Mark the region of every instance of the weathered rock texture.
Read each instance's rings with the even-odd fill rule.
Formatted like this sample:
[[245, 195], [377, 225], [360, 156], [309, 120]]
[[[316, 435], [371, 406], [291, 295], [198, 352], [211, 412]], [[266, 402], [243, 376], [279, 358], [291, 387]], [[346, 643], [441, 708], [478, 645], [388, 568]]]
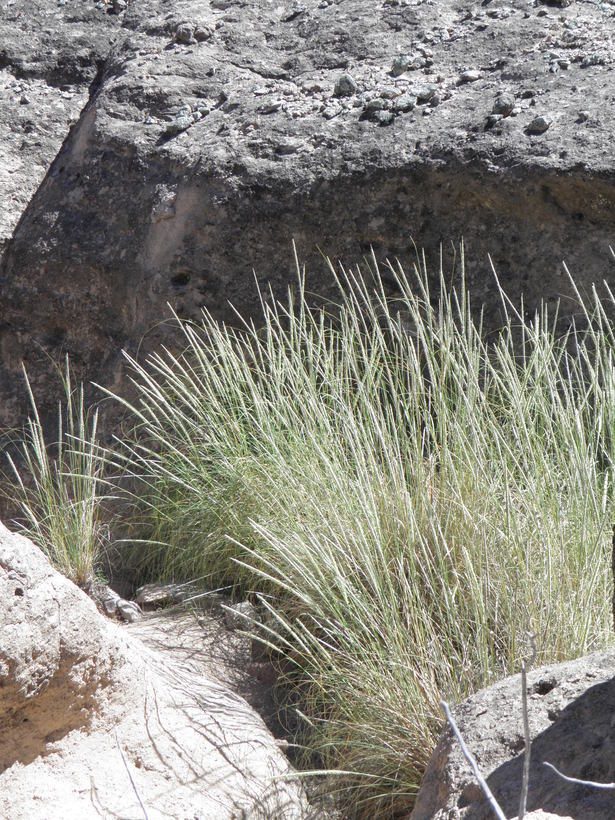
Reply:
[[68, 133], [70, 126], [77, 121], [113, 42], [120, 24], [119, 16], [106, 14], [92, 2], [65, 2], [42, 0], [18, 1], [0, 0], [0, 161], [0, 255], [25, 208], [41, 182]]
[[[590, 820], [604, 820], [615, 816], [615, 793], [566, 783], [542, 763], [547, 761], [568, 776], [601, 783], [615, 782], [615, 735], [613, 731], [615, 708], [615, 650], [530, 672], [528, 676], [528, 710], [532, 744], [528, 811], [541, 809], [554, 815]], [[516, 675], [480, 692], [453, 710], [460, 731], [506, 816], [513, 817], [518, 813], [523, 761], [523, 739], [520, 676]], [[489, 820], [493, 815], [449, 727], [444, 731], [428, 766], [411, 820]]]
[[47, 745], [60, 739], [71, 730], [89, 725], [114, 686], [136, 674], [137, 664], [131, 660], [127, 645], [117, 630], [111, 628], [98, 614], [92, 602], [73, 584], [55, 571], [39, 550], [23, 537], [11, 534], [0, 524], [0, 599], [2, 603], [0, 658], [0, 722], [2, 741], [0, 748], [0, 772], [17, 762], [28, 764], [46, 749]]
[[[309, 269], [309, 288], [330, 293], [332, 279], [317, 249], [349, 264], [373, 247], [379, 259], [394, 255], [411, 262], [414, 239], [435, 266], [443, 242], [446, 268], [453, 268], [450, 244], [464, 237], [475, 304], [492, 298], [496, 289], [487, 256], [490, 252], [502, 283], [514, 299], [523, 291], [528, 311], [544, 296], [551, 303], [563, 295], [565, 312], [576, 310], [560, 261], [565, 259], [583, 287], [610, 274], [615, 264], [608, 251], [615, 229], [615, 189], [610, 141], [615, 123], [612, 36], [615, 8], [611, 1], [578, 0], [572, 4], [501, 0], [478, 5], [465, 0], [206, 0], [130, 0], [103, 69], [83, 111], [20, 222], [0, 270], [2, 301], [0, 320], [0, 422], [21, 418], [19, 367], [24, 358], [38, 394], [50, 394], [48, 357], [70, 352], [79, 375], [121, 387], [120, 349], [145, 351], [167, 334], [168, 301], [184, 316], [194, 316], [203, 304], [223, 318], [232, 318], [227, 299], [248, 313], [257, 306], [252, 270], [279, 295], [294, 278], [291, 239]], [[6, 72], [19, 76], [24, 38], [3, 59]], [[63, 16], [89, 3], [66, 0]], [[101, 11], [92, 26], [108, 26], [109, 15]], [[22, 0], [19, 13], [27, 15], [33, 0]], [[55, 0], [39, 6], [56, 9]]]
[[196, 642], [180, 664], [170, 652], [169, 639], [151, 648], [99, 614], [91, 600], [55, 570], [32, 543], [0, 526], [0, 730], [0, 816], [20, 820], [143, 816], [129, 777], [133, 779], [150, 818], [309, 817], [310, 810], [298, 781], [275, 781], [276, 777], [291, 773], [290, 766], [257, 714], [238, 696], [206, 674], [199, 663], [199, 647]]

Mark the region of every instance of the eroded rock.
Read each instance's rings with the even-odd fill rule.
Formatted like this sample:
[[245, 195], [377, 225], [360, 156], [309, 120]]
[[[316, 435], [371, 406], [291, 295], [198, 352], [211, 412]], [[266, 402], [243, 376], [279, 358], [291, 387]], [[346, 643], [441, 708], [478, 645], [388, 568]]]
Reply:
[[[613, 816], [614, 792], [583, 787], [564, 782], [542, 762], [549, 762], [565, 775], [579, 779], [607, 783], [615, 782], [615, 739], [612, 728], [615, 711], [615, 651], [591, 654], [581, 659], [536, 670], [528, 674], [528, 708], [532, 747], [527, 811], [542, 810], [550, 815], [599, 820]], [[515, 675], [481, 691], [453, 710], [458, 727], [496, 799], [507, 817], [514, 817], [518, 812], [524, 748], [522, 721], [520, 675]], [[468, 765], [451, 730], [446, 727], [426, 771], [411, 820], [490, 820], [493, 814]]]
[[[36, 393], [54, 413], [57, 390], [48, 361], [70, 352], [77, 378], [94, 379], [123, 392], [127, 387], [120, 350], [143, 354], [169, 336], [167, 302], [186, 318], [198, 317], [202, 304], [223, 320], [236, 320], [229, 301], [245, 314], [259, 312], [253, 277], [282, 297], [296, 276], [291, 241], [307, 266], [309, 289], [330, 297], [336, 291], [319, 249], [348, 264], [369, 253], [413, 263], [414, 243], [425, 247], [432, 271], [438, 268], [441, 243], [446, 270], [454, 265], [450, 242], [465, 241], [468, 283], [476, 306], [487, 302], [486, 323], [499, 324], [497, 289], [488, 256], [492, 259], [503, 287], [515, 301], [522, 292], [530, 313], [544, 296], [551, 307], [562, 297], [562, 315], [576, 307], [560, 261], [564, 258], [583, 290], [613, 272], [609, 249], [615, 228], [615, 189], [610, 141], [615, 122], [612, 104], [613, 7], [605, 2], [552, 6], [516, 0], [504, 3], [394, 2], [306, 0], [301, 6], [257, 0], [183, 1], [170, 7], [166, 0], [133, 0], [121, 17], [103, 14], [115, 43], [76, 123], [21, 220], [0, 269], [2, 301], [0, 320], [0, 421], [14, 425], [27, 411], [19, 374], [24, 359]], [[14, 108], [27, 111], [17, 100], [28, 89], [14, 89]], [[48, 38], [61, 37], [55, 16]], [[13, 78], [19, 53], [10, 58]]]
[[[199, 664], [199, 642], [190, 646], [190, 654], [178, 656], [169, 640], [146, 644], [103, 616], [84, 593], [55, 571], [34, 544], [0, 526], [0, 733], [0, 816], [18, 820], [64, 820], [68, 817], [143, 816], [129, 777], [130, 772], [150, 817], [213, 817], [230, 820], [239, 816], [304, 818], [312, 813], [299, 782], [276, 779], [292, 773], [289, 765], [272, 735], [246, 701], [208, 675], [206, 664]], [[143, 619], [138, 625], [146, 635]]]
[[55, 571], [41, 552], [22, 536], [12, 534], [0, 524], [0, 598], [2, 602], [0, 656], [0, 727], [3, 740], [0, 749], [0, 772], [17, 762], [27, 764], [45, 751], [48, 743], [58, 740], [72, 730], [89, 725], [108, 693], [133, 666], [126, 642], [118, 632], [108, 628], [90, 599], [73, 584]]
[[77, 122], [113, 42], [120, 23], [118, 18], [109, 16], [93, 2], [59, 3], [52, 0], [24, 0], [17, 3], [0, 0], [0, 169], [0, 255], [30, 199], [42, 181], [72, 126]]

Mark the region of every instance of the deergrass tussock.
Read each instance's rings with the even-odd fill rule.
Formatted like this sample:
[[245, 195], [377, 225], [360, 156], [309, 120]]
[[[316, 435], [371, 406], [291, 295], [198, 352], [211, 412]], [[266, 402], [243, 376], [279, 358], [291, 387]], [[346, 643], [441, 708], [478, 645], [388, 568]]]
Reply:
[[409, 811], [442, 723], [439, 700], [458, 700], [518, 668], [527, 629], [537, 632], [538, 663], [574, 657], [605, 646], [610, 630], [609, 550], [611, 530], [615, 408], [614, 336], [606, 314], [615, 310], [611, 293], [583, 308], [583, 331], [572, 326], [561, 336], [545, 308], [528, 321], [501, 295], [506, 320], [500, 332], [486, 337], [472, 316], [466, 290], [449, 291], [441, 274], [438, 292], [430, 292], [426, 270], [390, 268], [399, 295], [389, 298], [376, 267], [367, 274], [340, 272], [340, 303], [330, 310], [309, 308], [303, 283], [286, 305], [263, 300], [261, 321], [228, 328], [205, 312], [200, 324], [179, 321], [186, 347], [180, 355], [162, 349], [143, 365], [131, 360], [139, 398], [129, 409], [137, 422], [133, 439], [119, 443], [114, 459], [138, 478], [150, 545], [144, 544], [141, 560], [149, 573], [175, 578], [204, 577], [262, 595], [288, 683], [299, 694], [309, 755], [326, 769], [342, 771], [333, 782], [356, 816], [389, 817]]
[[17, 524], [22, 533], [40, 547], [59, 571], [83, 588], [90, 587], [100, 566], [108, 541], [108, 529], [102, 511], [107, 483], [103, 476], [104, 464], [100, 457], [97, 433], [97, 413], [85, 411], [83, 387], [74, 390], [67, 360], [63, 379], [66, 401], [58, 406], [58, 435], [52, 446], [47, 442], [33, 393], [25, 369], [24, 376], [32, 410], [22, 439], [18, 462], [7, 453], [14, 481], [7, 483], [5, 492], [20, 515]]

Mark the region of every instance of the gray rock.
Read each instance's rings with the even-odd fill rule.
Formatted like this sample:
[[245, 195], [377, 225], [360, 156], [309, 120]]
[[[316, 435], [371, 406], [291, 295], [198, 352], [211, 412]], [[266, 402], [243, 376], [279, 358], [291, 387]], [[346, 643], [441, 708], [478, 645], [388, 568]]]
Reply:
[[117, 612], [117, 606], [118, 602], [122, 597], [109, 587], [106, 587], [98, 598], [103, 611], [110, 617], [116, 616]]
[[350, 74], [342, 74], [337, 80], [335, 84], [334, 92], [336, 96], [351, 96], [357, 91], [357, 83]]
[[529, 124], [526, 129], [528, 134], [539, 135], [544, 133], [549, 129], [554, 119], [548, 114], [546, 115], [540, 115], [534, 118]]
[[395, 116], [393, 112], [389, 110], [377, 110], [372, 114], [372, 119], [380, 125], [383, 126], [391, 125], [393, 123]]
[[[615, 650], [560, 664], [546, 667], [528, 673], [528, 707], [532, 748], [528, 800], [528, 811], [541, 809], [557, 816], [570, 816], [587, 820], [602, 820], [613, 815], [613, 792], [580, 788], [564, 782], [542, 763], [546, 760], [568, 776], [601, 782], [615, 782], [615, 740], [611, 728], [615, 711]], [[460, 731], [506, 816], [513, 817], [518, 810], [523, 760], [523, 747], [520, 676], [516, 675], [481, 691], [453, 710]], [[449, 727], [443, 733], [426, 771], [411, 820], [489, 820], [493, 815]]]
[[392, 108], [396, 113], [405, 113], [413, 110], [416, 104], [416, 96], [409, 94], [402, 94], [393, 101]]
[[126, 622], [133, 623], [140, 619], [143, 614], [141, 609], [136, 602], [123, 599], [119, 594], [109, 587], [98, 590], [94, 590], [93, 598], [97, 601], [104, 612], [110, 617], [117, 617]]
[[461, 73], [458, 79], [458, 82], [460, 85], [468, 83], [472, 83], [482, 78], [482, 73], [478, 70], [468, 70]]
[[228, 629], [239, 629], [248, 630], [254, 627], [254, 622], [259, 623], [259, 618], [257, 609], [248, 601], [244, 601], [228, 606], [224, 606], [224, 621]]
[[414, 93], [419, 104], [428, 102], [432, 99], [435, 94], [437, 90], [437, 86], [430, 84], [423, 84], [425, 85], [420, 85], [413, 88], [413, 93]]
[[128, 601], [120, 598], [117, 602], [116, 605], [117, 610], [122, 619], [128, 623], [133, 623], [139, 620], [144, 616], [138, 604], [133, 601]]
[[[314, 817], [300, 783], [263, 721], [241, 697], [213, 680], [201, 658], [202, 645], [190, 646], [190, 659], [170, 645], [168, 632], [145, 644], [131, 632], [145, 625], [121, 626], [106, 619], [83, 592], [53, 569], [44, 555], [29, 540], [9, 532], [0, 523], [0, 634], [0, 724], [3, 730], [0, 751], [0, 817], [16, 820], [86, 818], [98, 815], [136, 817], [143, 813], [127, 779], [127, 769], [132, 771], [151, 817], [212, 817], [228, 820], [240, 816], [303, 819]], [[267, 673], [264, 663], [259, 670], [262, 677]]]
[[182, 114], [176, 117], [170, 122], [168, 124], [166, 128], [166, 133], [170, 135], [175, 135], [188, 129], [195, 122], [192, 113], [186, 114]]
[[393, 62], [391, 69], [391, 75], [395, 77], [399, 76], [406, 72], [409, 68], [411, 61], [411, 57], [408, 55], [398, 55]]
[[194, 30], [194, 37], [196, 41], [200, 42], [205, 41], [209, 39], [213, 36], [213, 30], [210, 26], [198, 25]]
[[502, 114], [489, 114], [486, 120], [486, 128], [492, 128], [500, 123], [504, 118]]
[[497, 96], [493, 106], [492, 112], [497, 115], [501, 115], [503, 117], [509, 116], [515, 107], [515, 98], [509, 94], [504, 93]]
[[176, 32], [176, 37], [177, 41], [183, 44], [193, 44], [197, 42], [194, 33], [194, 29], [192, 25], [188, 23], [182, 23], [177, 27]]
[[[278, 111], [282, 108], [283, 101], [279, 99], [275, 99], [267, 102], [259, 106], [257, 110], [259, 114], [270, 114], [274, 113]], [[337, 111], [341, 110], [336, 108], [336, 112]]]
[[410, 70], [417, 70], [423, 68], [427, 65], [427, 60], [425, 56], [417, 55], [399, 55], [394, 59], [390, 72], [393, 77], [398, 77]]
[[113, 617], [117, 611], [117, 599], [110, 597], [108, 597], [103, 600], [102, 605], [104, 611], [109, 617]]
[[[465, 238], [468, 280], [476, 291], [475, 304], [486, 301], [486, 324], [498, 324], [498, 298], [487, 258], [496, 257], [501, 286], [532, 310], [543, 296], [561, 295], [562, 316], [574, 300], [559, 272], [563, 258], [585, 287], [605, 278], [614, 228], [615, 196], [609, 140], [615, 127], [613, 74], [605, 64], [579, 66], [588, 54], [610, 54], [611, 8], [607, 3], [585, 3], [541, 17], [523, 0], [497, 4], [430, 2], [375, 6], [368, 0], [295, 6], [251, 0], [182, 1], [180, 9], [163, 0], [132, 0], [122, 16], [104, 14], [91, 3], [44, 6], [40, 0], [24, 0], [0, 13], [0, 196], [0, 232], [6, 247], [0, 266], [2, 313], [0, 324], [0, 424], [18, 426], [28, 410], [21, 379], [21, 361], [27, 365], [44, 416], [54, 417], [58, 387], [48, 361], [70, 353], [77, 378], [130, 390], [120, 350], [143, 355], [161, 342], [169, 343], [168, 302], [187, 318], [198, 318], [203, 304], [219, 319], [234, 321], [229, 301], [248, 316], [260, 311], [252, 274], [281, 297], [295, 278], [291, 239], [307, 269], [311, 290], [334, 298], [334, 286], [318, 249], [350, 262], [372, 246], [377, 257], [412, 262], [409, 232], [436, 265], [442, 237]], [[388, 128], [371, 127], [362, 118], [361, 91], [375, 98], [394, 85], [397, 95], [379, 116]], [[410, 73], [391, 78], [393, 55], [410, 53], [426, 60], [420, 82], [409, 83]], [[529, 140], [524, 127], [543, 111], [557, 112], [557, 127]], [[484, 129], [498, 95], [511, 95], [517, 102], [505, 121]], [[181, 23], [209, 29], [214, 35], [185, 47], [174, 36]], [[399, 116], [403, 95], [418, 100], [427, 116]], [[461, 66], [473, 66], [483, 74], [481, 81], [457, 84]], [[601, 113], [580, 129], [574, 112], [587, 109]], [[549, 74], [550, 60], [569, 59], [570, 70]], [[172, 208], [160, 205], [160, 186], [176, 193]], [[280, 147], [286, 144], [303, 146], [289, 157]], [[175, 114], [186, 103], [190, 110], [176, 121]]]
[[363, 112], [365, 116], [370, 117], [377, 111], [388, 110], [390, 109], [391, 105], [390, 101], [382, 98], [377, 98], [370, 100], [364, 105]]

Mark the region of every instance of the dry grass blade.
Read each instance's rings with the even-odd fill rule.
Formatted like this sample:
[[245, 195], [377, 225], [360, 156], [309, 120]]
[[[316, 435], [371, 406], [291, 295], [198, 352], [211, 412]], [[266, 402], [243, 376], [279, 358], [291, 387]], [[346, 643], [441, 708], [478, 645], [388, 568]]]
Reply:
[[205, 313], [200, 324], [178, 322], [186, 346], [180, 354], [162, 351], [144, 363], [130, 361], [138, 394], [133, 411], [135, 436], [118, 444], [113, 460], [139, 481], [144, 530], [139, 532], [143, 572], [178, 580], [207, 576], [213, 585], [265, 596], [270, 605], [268, 639], [285, 659], [286, 683], [306, 720], [301, 743], [310, 749], [306, 765], [352, 772], [337, 780], [355, 814], [373, 818], [408, 813], [441, 726], [440, 700], [458, 700], [515, 670], [528, 621], [538, 628], [537, 662], [558, 661], [600, 648], [610, 639], [609, 536], [613, 514], [612, 488], [615, 459], [615, 344], [604, 317], [615, 312], [610, 299], [585, 305], [586, 330], [573, 326], [561, 334], [545, 308], [529, 321], [502, 296], [506, 323], [487, 340], [472, 312], [462, 279], [457, 292], [422, 268], [408, 275], [398, 266], [388, 267], [398, 295], [391, 300], [375, 263], [365, 274], [331, 269], [340, 286], [339, 304], [327, 310], [310, 307], [301, 277], [298, 292], [282, 305], [263, 299], [260, 326], [247, 320], [230, 329]]

